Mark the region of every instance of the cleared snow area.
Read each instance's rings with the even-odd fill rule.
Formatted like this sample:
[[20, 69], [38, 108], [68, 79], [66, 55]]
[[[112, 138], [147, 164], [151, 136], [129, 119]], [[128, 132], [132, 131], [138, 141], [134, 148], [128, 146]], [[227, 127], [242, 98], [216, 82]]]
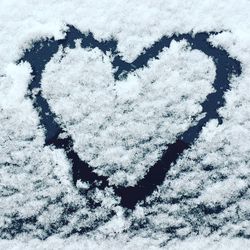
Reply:
[[[138, 0], [114, 1], [71, 1], [1, 0], [0, 5], [0, 205], [0, 249], [118, 249], [250, 249], [250, 224], [250, 75], [250, 2], [246, 0], [162, 1]], [[32, 42], [48, 37], [57, 39], [64, 38], [67, 23], [71, 24], [84, 33], [91, 31], [98, 40], [113, 38], [118, 41], [118, 50], [123, 59], [131, 62], [146, 48], [165, 35], [170, 36], [174, 33], [224, 31], [219, 34], [210, 36], [209, 40], [215, 47], [222, 47], [242, 64], [242, 75], [230, 79], [231, 88], [225, 95], [226, 104], [219, 111], [223, 119], [222, 125], [214, 118], [203, 129], [198, 139], [190, 149], [186, 150], [168, 173], [163, 184], [145, 201], [137, 205], [135, 210], [128, 212], [119, 205], [119, 199], [110, 187], [103, 190], [92, 190], [90, 197], [101, 204], [93, 210], [84, 195], [85, 183], [79, 183], [80, 192], [73, 184], [71, 164], [64, 151], [44, 144], [45, 139], [44, 130], [39, 123], [39, 115], [26, 95], [32, 72], [30, 63], [16, 63], [26, 49], [32, 46]], [[150, 60], [148, 66], [133, 72], [125, 79], [114, 81], [110, 54], [104, 55], [100, 50], [79, 48], [60, 50], [46, 66], [42, 76], [42, 93], [57, 116], [58, 120], [73, 138], [75, 151], [94, 168], [96, 173], [108, 176], [111, 184], [134, 185], [144, 176], [150, 166], [160, 158], [166, 144], [173, 142], [179, 134], [196, 122], [195, 118], [201, 116], [201, 105], [207, 95], [214, 91], [212, 85], [215, 75], [215, 66], [212, 60], [200, 51], [191, 50], [185, 41], [174, 42], [160, 53], [159, 58]]]

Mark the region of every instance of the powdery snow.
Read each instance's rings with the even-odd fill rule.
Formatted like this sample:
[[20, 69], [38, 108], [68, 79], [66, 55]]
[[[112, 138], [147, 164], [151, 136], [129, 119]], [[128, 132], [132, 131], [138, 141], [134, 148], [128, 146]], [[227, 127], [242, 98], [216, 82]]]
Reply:
[[190, 50], [184, 41], [180, 43], [173, 42], [169, 48], [161, 53], [158, 60], [151, 60], [147, 68], [139, 69], [130, 74], [126, 80], [114, 81], [111, 65], [108, 56], [104, 56], [102, 52], [97, 49], [86, 51], [82, 48], [70, 49], [63, 54], [59, 52], [47, 65], [42, 77], [42, 90], [52, 109], [58, 116], [75, 141], [74, 145], [81, 158], [86, 161], [93, 167], [97, 168], [98, 174], [110, 176], [111, 184], [130, 185], [136, 185], [137, 179], [143, 177], [147, 169], [159, 159], [166, 144], [173, 143], [178, 135], [186, 130], [190, 125], [195, 123], [195, 119], [201, 111], [200, 103], [204, 101], [206, 97], [212, 90], [212, 86], [215, 76], [215, 67], [211, 59], [201, 52]]
[[[13, 240], [1, 240], [1, 249], [83, 249], [118, 249], [157, 249], [161, 248], [174, 249], [249, 249], [250, 225], [249, 221], [250, 113], [249, 81], [250, 75], [250, 3], [246, 0], [235, 1], [231, 0], [223, 1], [208, 0], [200, 1], [191, 0], [185, 1], [103, 1], [94, 2], [75, 0], [70, 1], [2, 0], [0, 4], [0, 129], [0, 176], [1, 180], [0, 227], [2, 238]], [[164, 35], [193, 32], [225, 31], [209, 38], [214, 46], [222, 47], [243, 64], [241, 77], [231, 79], [231, 90], [226, 93], [226, 105], [219, 111], [223, 118], [223, 124], [219, 125], [216, 120], [211, 120], [191, 149], [187, 150], [169, 172], [163, 185], [126, 217], [112, 190], [92, 191], [93, 199], [101, 201], [101, 206], [93, 211], [88, 201], [72, 184], [71, 167], [63, 151], [44, 146], [44, 131], [39, 125], [38, 115], [25, 95], [30, 78], [31, 67], [26, 63], [16, 65], [16, 61], [21, 57], [24, 49], [31, 46], [33, 41], [48, 37], [62, 38], [67, 24], [72, 24], [83, 32], [91, 31], [98, 40], [113, 37], [118, 40], [118, 49], [125, 60], [132, 61], [147, 47]], [[193, 121], [185, 119], [201, 112], [199, 104], [212, 89], [211, 82], [214, 72], [213, 63], [201, 52], [189, 51], [183, 43], [172, 43], [170, 48], [162, 52], [159, 60], [152, 60], [148, 67], [137, 71], [121, 82], [114, 82], [109, 56], [103, 56], [98, 49], [87, 51], [80, 48], [66, 51], [61, 62], [55, 56], [47, 66], [43, 76], [43, 90], [53, 110], [61, 116], [60, 120], [72, 135], [75, 141], [75, 148], [82, 158], [90, 162], [98, 173], [106, 174], [112, 172], [109, 182], [133, 184], [143, 176], [148, 166], [158, 158], [162, 149], [162, 142], [170, 142]], [[107, 151], [100, 149], [101, 158], [93, 158], [97, 148], [91, 149], [85, 145], [86, 136], [92, 136], [107, 115], [118, 123], [109, 123], [95, 140], [106, 147], [115, 146]], [[132, 135], [135, 150], [127, 154], [120, 142], [122, 138], [116, 129], [123, 129], [128, 134], [122, 134], [125, 139]], [[146, 136], [145, 131], [155, 139], [146, 146], [149, 151], [148, 158], [135, 155], [143, 149], [139, 141], [142, 136]], [[162, 104], [174, 111], [170, 118], [141, 112], [147, 106], [162, 113]], [[123, 112], [125, 103], [129, 103], [125, 108], [136, 106], [140, 112], [136, 113], [131, 112], [119, 117], [116, 111]], [[97, 224], [101, 226], [79, 238], [73, 234]], [[95, 114], [98, 118], [95, 124], [83, 118], [83, 114]], [[146, 128], [135, 130], [130, 129], [138, 118], [140, 126], [145, 126], [144, 121], [148, 121]], [[180, 100], [182, 95], [187, 95], [188, 106], [170, 100]], [[116, 130], [116, 139], [106, 140], [109, 130]], [[82, 100], [91, 96], [97, 101], [93, 105]], [[120, 170], [111, 166], [122, 157]], [[133, 175], [129, 171], [131, 159], [135, 160]], [[89, 134], [78, 133], [81, 128], [88, 128]], [[117, 160], [112, 155], [120, 149], [120, 156]], [[169, 123], [169, 127], [161, 127], [162, 122]], [[158, 125], [158, 137], [154, 134]], [[210, 74], [205, 73], [205, 64]], [[196, 79], [191, 77], [195, 70]], [[46, 241], [37, 240], [49, 237]], [[156, 97], [161, 106], [157, 106]], [[151, 150], [157, 144], [157, 150]], [[177, 87], [178, 91], [170, 90]]]

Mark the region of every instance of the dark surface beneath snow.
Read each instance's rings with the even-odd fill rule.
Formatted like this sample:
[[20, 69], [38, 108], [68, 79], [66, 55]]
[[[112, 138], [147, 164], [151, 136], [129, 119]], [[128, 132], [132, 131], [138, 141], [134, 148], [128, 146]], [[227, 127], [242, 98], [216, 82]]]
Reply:
[[[151, 167], [146, 175], [134, 187], [112, 186], [115, 192], [121, 199], [121, 205], [126, 208], [133, 209], [138, 202], [143, 200], [155, 190], [157, 186], [162, 184], [168, 171], [185, 149], [190, 148], [199, 135], [202, 129], [210, 119], [218, 119], [219, 123], [223, 122], [221, 117], [218, 115], [217, 110], [224, 105], [224, 100], [223, 95], [230, 87], [230, 77], [233, 75], [237, 76], [241, 74], [241, 67], [240, 62], [231, 58], [225, 50], [213, 47], [207, 40], [210, 35], [217, 34], [213, 32], [209, 33], [187, 34], [174, 35], [170, 37], [163, 36], [161, 39], [148, 48], [131, 63], [125, 62], [119, 54], [117, 50], [117, 41], [112, 39], [107, 41], [99, 41], [94, 38], [92, 33], [84, 34], [72, 26], [68, 26], [69, 28], [64, 39], [60, 40], [49, 39], [35, 42], [30, 50], [26, 50], [23, 57], [19, 61], [27, 61], [31, 64], [33, 72], [33, 79], [29, 85], [29, 89], [27, 96], [32, 99], [35, 109], [39, 112], [41, 125], [44, 126], [46, 133], [45, 145], [53, 145], [57, 148], [61, 148], [65, 150], [67, 157], [72, 163], [73, 175], [74, 184], [79, 179], [90, 183], [89, 191], [96, 187], [102, 189], [110, 186], [106, 177], [97, 175], [87, 163], [81, 160], [73, 148], [73, 140], [69, 134], [66, 139], [60, 139], [59, 136], [62, 132], [65, 132], [55, 120], [56, 116], [50, 109], [47, 101], [41, 94], [41, 76], [46, 64], [50, 61], [51, 57], [57, 52], [60, 46], [74, 48], [75, 46], [74, 39], [82, 39], [81, 46], [84, 48], [98, 48], [104, 53], [111, 52], [114, 57], [111, 63], [116, 70], [113, 77], [117, 80], [125, 78], [129, 73], [139, 68], [145, 67], [151, 58], [157, 58], [158, 54], [174, 40], [179, 41], [186, 38], [192, 49], [198, 49], [208, 56], [212, 57], [216, 68], [216, 78], [213, 84], [216, 91], [208, 95], [205, 101], [201, 104], [205, 115], [197, 124], [191, 127], [177, 138], [176, 142], [172, 144], [166, 145], [167, 150], [163, 153], [162, 158]], [[99, 205], [92, 201], [92, 208]], [[36, 94], [32, 93], [35, 89], [39, 90]]]

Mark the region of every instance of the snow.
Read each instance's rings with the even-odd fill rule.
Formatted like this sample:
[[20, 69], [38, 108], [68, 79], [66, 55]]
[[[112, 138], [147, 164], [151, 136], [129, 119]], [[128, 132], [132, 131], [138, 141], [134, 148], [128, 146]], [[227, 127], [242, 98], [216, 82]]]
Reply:
[[[1, 182], [0, 199], [0, 213], [1, 249], [118, 249], [157, 249], [161, 248], [174, 249], [248, 249], [250, 232], [249, 211], [250, 193], [249, 189], [250, 167], [250, 99], [249, 95], [250, 57], [250, 22], [249, 18], [250, 4], [247, 0], [235, 1], [231, 0], [177, 1], [103, 1], [94, 2], [75, 0], [70, 1], [2, 0], [0, 6], [0, 129], [0, 178]], [[79, 191], [86, 189], [86, 183], [78, 183], [78, 190], [72, 183], [71, 166], [63, 151], [49, 146], [44, 147], [44, 130], [39, 125], [39, 118], [30, 101], [25, 95], [31, 76], [31, 66], [27, 63], [16, 64], [24, 49], [32, 46], [32, 42], [46, 37], [63, 38], [68, 23], [85, 32], [91, 31], [96, 39], [108, 39], [112, 37], [118, 40], [118, 50], [124, 60], [133, 61], [141, 52], [163, 36], [178, 33], [224, 31], [209, 38], [213, 46], [222, 47], [243, 64], [241, 77], [231, 78], [231, 89], [225, 94], [226, 104], [220, 110], [223, 120], [222, 125], [211, 119], [193, 146], [183, 154], [169, 172], [163, 184], [144, 203], [138, 204], [135, 210], [127, 215], [111, 189], [93, 191], [92, 198], [101, 202], [101, 206], [92, 211], [90, 202]], [[89, 50], [78, 48], [58, 53], [47, 66], [43, 74], [42, 90], [52, 108], [74, 139], [74, 146], [81, 158], [89, 162], [96, 172], [109, 176], [109, 182], [113, 184], [133, 185], [144, 176], [150, 166], [159, 158], [166, 143], [173, 142], [178, 134], [196, 121], [189, 118], [201, 113], [200, 104], [213, 89], [214, 67], [212, 60], [201, 52], [192, 50], [183, 41], [173, 43], [161, 53], [158, 60], [151, 60], [148, 66], [135, 72], [119, 82], [113, 79], [110, 54], [104, 55], [97, 49]], [[79, 236], [75, 235], [96, 224], [101, 225], [94, 230]], [[142, 145], [140, 139], [147, 140], [150, 136], [154, 139]], [[123, 138], [129, 146], [129, 150], [124, 149]], [[163, 115], [166, 110], [171, 114], [168, 118]], [[85, 142], [93, 142], [92, 148]], [[100, 132], [99, 127], [104, 123], [104, 127]], [[147, 155], [143, 155], [144, 150], [149, 151]], [[100, 157], [94, 157], [97, 151]], [[127, 109], [133, 110], [124, 114]], [[89, 133], [78, 133], [85, 130]]]
[[151, 60], [147, 68], [139, 69], [130, 74], [126, 80], [115, 82], [112, 74], [112, 70], [108, 56], [104, 56], [102, 52], [97, 49], [86, 51], [80, 47], [66, 51], [63, 55], [61, 51], [47, 64], [42, 77], [42, 91], [55, 114], [59, 115], [61, 121], [72, 136], [75, 142], [74, 147], [82, 159], [87, 161], [91, 166], [97, 168], [97, 172], [102, 175], [110, 176], [110, 183], [120, 185], [135, 185], [138, 179], [144, 176], [146, 170], [158, 160], [167, 144], [175, 142], [176, 136], [196, 122], [193, 117], [197, 117], [201, 111], [200, 104], [212, 90], [212, 86], [215, 76], [215, 67], [211, 58], [198, 51], [191, 51], [184, 41], [180, 43], [173, 42], [168, 50], [163, 51], [159, 56], [159, 60]]
[[[145, 249], [154, 250], [158, 250], [159, 248], [157, 245], [157, 240], [153, 240], [149, 243], [148, 239], [135, 237], [134, 239], [128, 242], [126, 237], [121, 237], [118, 239], [113, 239], [113, 238], [103, 241], [96, 239], [87, 239], [83, 237], [71, 237], [67, 239], [61, 239], [57, 237], [50, 237], [48, 240], [42, 241], [34, 239], [27, 241], [13, 240], [15, 241], [7, 241], [5, 240], [0, 243], [1, 249], [12, 250], [18, 250], [22, 249], [29, 250], [62, 250], [89, 250], [96, 249], [105, 250], [107, 249], [114, 250], [118, 248], [122, 250], [132, 250], [136, 249], [140, 250]], [[225, 237], [219, 239], [211, 237], [203, 238], [205, 237], [191, 237], [188, 239], [183, 241], [171, 243], [168, 247], [164, 246], [163, 245], [161, 249], [177, 250], [181, 249], [190, 250], [218, 250], [216, 249], [225, 250], [248, 249], [250, 245], [248, 240], [244, 239], [238, 239], [236, 238], [232, 239]]]

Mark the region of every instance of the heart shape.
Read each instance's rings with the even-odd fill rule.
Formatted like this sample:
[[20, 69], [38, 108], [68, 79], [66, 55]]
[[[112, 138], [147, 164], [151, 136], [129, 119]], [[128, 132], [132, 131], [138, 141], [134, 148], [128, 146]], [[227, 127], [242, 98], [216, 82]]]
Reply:
[[[216, 110], [223, 105], [223, 94], [229, 87], [229, 78], [232, 74], [239, 75], [241, 71], [240, 63], [230, 57], [226, 51], [212, 46], [207, 41], [208, 36], [215, 33], [199, 33], [194, 36], [187, 34], [164, 37], [154, 44], [130, 64], [122, 60], [117, 51], [117, 42], [113, 40], [100, 42], [94, 39], [92, 34], [85, 35], [70, 25], [65, 39], [59, 40], [51, 39], [34, 43], [30, 50], [25, 51], [24, 56], [18, 61], [27, 61], [31, 64], [33, 71], [33, 79], [29, 85], [29, 91], [28, 95], [32, 100], [35, 108], [39, 111], [41, 123], [45, 128], [46, 136], [46, 145], [52, 144], [58, 148], [63, 148], [67, 156], [72, 163], [74, 183], [80, 179], [87, 183], [87, 190], [112, 186], [116, 194], [121, 197], [121, 205], [132, 209], [137, 202], [153, 192], [157, 185], [162, 183], [169, 168], [186, 148], [190, 147], [199, 134], [202, 128], [210, 119], [215, 118], [223, 122]], [[211, 93], [211, 82], [214, 76], [214, 64], [216, 68], [216, 77], [213, 84], [215, 92]], [[199, 93], [196, 89], [202, 82], [203, 89]], [[83, 39], [76, 47], [74, 39]], [[194, 71], [185, 70], [191, 63]], [[81, 133], [82, 138], [77, 135], [78, 131], [85, 131], [89, 133]], [[157, 74], [163, 67], [166, 74]], [[176, 43], [184, 39], [188, 41], [189, 46], [184, 42]], [[72, 114], [72, 106], [76, 110], [82, 110]], [[68, 81], [75, 87], [73, 93]], [[61, 105], [62, 101], [67, 102], [67, 106]], [[58, 76], [58, 72], [62, 73], [61, 80]], [[96, 81], [94, 73], [99, 73]], [[43, 96], [41, 90], [41, 81], [43, 86]], [[177, 81], [185, 85], [176, 85]], [[207, 112], [202, 116], [198, 115], [202, 112]], [[121, 75], [123, 80], [117, 81]], [[212, 56], [213, 61], [206, 56]], [[160, 59], [150, 61], [151, 58]], [[170, 46], [172, 40], [176, 41]], [[95, 100], [94, 105], [89, 104]], [[177, 74], [176, 69], [181, 70]]]
[[158, 55], [158, 59], [151, 60], [146, 67], [136, 70], [124, 79], [115, 81], [111, 62], [112, 57], [104, 54], [99, 48], [88, 50], [81, 48], [80, 44], [74, 49], [60, 49], [46, 65], [41, 81], [42, 93], [48, 102], [53, 112], [59, 117], [57, 121], [71, 136], [74, 141], [74, 149], [82, 160], [86, 161], [95, 171], [99, 175], [108, 177], [110, 185], [134, 186], [161, 157], [168, 144], [175, 142], [177, 136], [181, 134], [194, 124], [202, 109], [200, 105], [211, 91], [215, 76], [215, 67], [212, 60], [200, 51], [192, 50], [185, 41], [179, 42], [173, 41], [170, 46]]

